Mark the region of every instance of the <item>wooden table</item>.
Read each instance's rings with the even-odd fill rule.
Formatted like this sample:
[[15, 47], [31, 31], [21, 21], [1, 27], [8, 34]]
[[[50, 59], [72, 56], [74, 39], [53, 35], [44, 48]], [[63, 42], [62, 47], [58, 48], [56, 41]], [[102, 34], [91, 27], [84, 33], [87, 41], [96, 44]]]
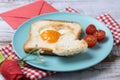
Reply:
[[[110, 54], [105, 60], [98, 64], [90, 68], [84, 70], [72, 72], [57, 73], [51, 76], [45, 78], [42, 80], [120, 80], [120, 44], [119, 44], [115, 46], [114, 46]], [[59, 10], [60, 11], [64, 11], [64, 8], [69, 6], [76, 9], [80, 12], [91, 16], [94, 17], [96, 17], [104, 13], [108, 13], [112, 15], [117, 22], [120, 23], [120, 4], [119, 6], [120, 0], [86, 0], [45, 0], [48, 2], [53, 6]], [[11, 28], [5, 21], [0, 18], [0, 48], [5, 46], [11, 42], [13, 35], [15, 31], [12, 29]], [[0, 13], [5, 11], [13, 9], [35, 1], [36, 0], [0, 0]], [[1, 74], [0, 76], [0, 80], [5, 80], [1, 78]]]

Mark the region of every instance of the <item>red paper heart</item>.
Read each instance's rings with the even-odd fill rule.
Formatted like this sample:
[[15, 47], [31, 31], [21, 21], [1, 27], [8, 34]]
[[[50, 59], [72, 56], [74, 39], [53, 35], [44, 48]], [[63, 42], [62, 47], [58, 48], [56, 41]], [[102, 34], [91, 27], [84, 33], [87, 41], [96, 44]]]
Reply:
[[3, 62], [0, 69], [1, 73], [6, 79], [7, 80], [18, 80], [23, 77], [23, 72], [22, 74], [21, 69], [19, 65], [16, 61], [12, 60], [7, 60], [3, 61]]

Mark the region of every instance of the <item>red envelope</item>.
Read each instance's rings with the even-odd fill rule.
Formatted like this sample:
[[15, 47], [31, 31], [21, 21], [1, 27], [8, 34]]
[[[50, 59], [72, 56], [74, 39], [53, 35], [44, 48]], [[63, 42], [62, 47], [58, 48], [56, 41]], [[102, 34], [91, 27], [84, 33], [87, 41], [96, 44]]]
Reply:
[[41, 14], [52, 12], [56, 12], [58, 10], [56, 9], [46, 2], [47, 1], [41, 0], [39, 0], [35, 2], [22, 7], [14, 9], [15, 10], [11, 10], [0, 14], [0, 15], [13, 29], [17, 29], [16, 28], [20, 26], [18, 25], [20, 25], [27, 20], [33, 17], [37, 16]]

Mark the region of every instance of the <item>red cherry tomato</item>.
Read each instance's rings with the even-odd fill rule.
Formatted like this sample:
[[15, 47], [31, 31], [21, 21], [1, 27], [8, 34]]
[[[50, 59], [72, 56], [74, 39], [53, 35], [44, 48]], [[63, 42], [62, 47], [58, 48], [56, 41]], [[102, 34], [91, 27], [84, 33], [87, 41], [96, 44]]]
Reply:
[[91, 35], [96, 31], [96, 27], [92, 24], [90, 24], [86, 29], [86, 33], [87, 35]]
[[93, 34], [97, 39], [98, 42], [102, 41], [106, 36], [106, 35], [105, 31], [101, 30], [96, 30]]
[[97, 41], [96, 37], [95, 37], [92, 35], [86, 35], [88, 36], [84, 36], [83, 39], [87, 42], [88, 46], [88, 47], [92, 47], [96, 45]]

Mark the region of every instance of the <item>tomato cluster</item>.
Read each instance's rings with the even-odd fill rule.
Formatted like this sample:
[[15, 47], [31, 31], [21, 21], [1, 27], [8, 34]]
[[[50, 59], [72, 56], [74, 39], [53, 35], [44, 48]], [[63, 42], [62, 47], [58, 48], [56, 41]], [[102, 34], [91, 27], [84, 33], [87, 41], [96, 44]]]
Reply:
[[106, 34], [104, 30], [100, 30], [100, 28], [98, 31], [95, 25], [91, 24], [86, 28], [86, 31], [85, 31], [87, 35], [82, 38], [87, 42], [88, 46], [88, 47], [92, 47], [96, 45], [97, 42], [100, 42], [104, 40], [106, 36]]

